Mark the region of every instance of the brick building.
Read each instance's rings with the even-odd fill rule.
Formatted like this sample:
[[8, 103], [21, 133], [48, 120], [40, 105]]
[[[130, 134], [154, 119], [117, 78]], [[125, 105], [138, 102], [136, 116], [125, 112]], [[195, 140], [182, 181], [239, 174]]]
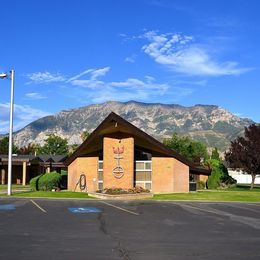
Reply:
[[[21, 184], [25, 185], [29, 183], [30, 179], [38, 175], [42, 174], [46, 172], [54, 171], [61, 172], [61, 170], [67, 170], [65, 165], [65, 161], [68, 157], [65, 155], [12, 155], [12, 184]], [[7, 184], [8, 174], [8, 155], [0, 155], [0, 184]]]
[[66, 163], [68, 166], [68, 189], [72, 191], [80, 191], [80, 183], [84, 180], [87, 192], [93, 192], [107, 188], [115, 187], [126, 188], [131, 188], [135, 186], [141, 186], [150, 190], [155, 193], [189, 192], [190, 188], [190, 178], [197, 180], [207, 180], [210, 171], [201, 166], [197, 167], [192, 163], [174, 151], [169, 149], [164, 145], [149, 135], [114, 113], [112, 112], [93, 132], [79, 148], [67, 159]]

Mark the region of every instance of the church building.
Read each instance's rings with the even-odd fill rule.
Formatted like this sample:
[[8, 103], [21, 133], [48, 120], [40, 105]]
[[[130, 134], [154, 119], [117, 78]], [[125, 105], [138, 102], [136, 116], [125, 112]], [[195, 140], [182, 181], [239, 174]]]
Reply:
[[148, 189], [154, 193], [190, 192], [190, 179], [201, 180], [206, 181], [211, 171], [201, 166], [197, 166], [176, 152], [170, 149], [143, 131], [116, 114], [112, 112], [90, 135], [67, 160], [68, 170], [68, 190], [75, 191], [80, 191], [81, 187], [80, 183], [84, 179], [86, 186], [84, 190], [88, 192], [94, 192], [108, 188], [122, 188], [126, 189], [138, 186]]

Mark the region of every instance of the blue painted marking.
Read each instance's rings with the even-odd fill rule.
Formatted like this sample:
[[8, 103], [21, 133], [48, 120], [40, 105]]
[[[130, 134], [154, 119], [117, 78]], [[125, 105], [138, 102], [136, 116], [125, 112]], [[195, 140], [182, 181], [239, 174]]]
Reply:
[[100, 209], [93, 207], [80, 207], [76, 208], [69, 208], [67, 209], [73, 213], [100, 213], [101, 211]]
[[12, 204], [6, 204], [4, 205], [0, 205], [0, 210], [15, 210], [15, 206]]

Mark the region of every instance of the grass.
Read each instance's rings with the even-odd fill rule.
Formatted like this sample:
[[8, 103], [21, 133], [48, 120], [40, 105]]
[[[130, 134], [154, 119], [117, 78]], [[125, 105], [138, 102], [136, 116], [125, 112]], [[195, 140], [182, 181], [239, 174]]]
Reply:
[[[21, 197], [25, 198], [30, 197], [53, 198], [76, 198], [74, 199], [80, 198], [85, 199], [92, 198], [87, 194], [89, 193], [81, 192], [62, 191], [58, 192], [44, 191], [29, 191], [25, 192], [25, 191], [23, 192], [17, 192], [13, 193], [12, 197]], [[6, 196], [5, 194], [4, 196]]]
[[[260, 202], [260, 186], [255, 187], [253, 190], [250, 190], [250, 186], [246, 185], [238, 185], [229, 189], [215, 190], [201, 190], [196, 192], [186, 193], [157, 194], [150, 200], [178, 200], [207, 201], [228, 201], [233, 202], [231, 201], [252, 202]], [[77, 199], [78, 198], [87, 199], [91, 198], [87, 193], [83, 192], [73, 192], [64, 190], [59, 192], [43, 191], [24, 191], [16, 192], [11, 196], [16, 197], [22, 197], [27, 198], [31, 197], [52, 198], [73, 198]], [[16, 186], [19, 187], [25, 187], [27, 186], [13, 185], [14, 190]], [[6, 196], [4, 193], [0, 196]], [[0, 186], [2, 188], [3, 185]]]
[[[18, 189], [27, 189], [31, 187], [28, 185], [22, 186], [24, 185], [18, 184], [12, 184], [12, 188], [13, 190]], [[0, 191], [8, 190], [7, 189], [7, 185], [0, 185]]]
[[252, 189], [254, 190], [250, 190], [250, 185], [246, 185], [246, 184], [244, 185], [240, 184], [238, 185], [237, 185], [234, 187], [229, 188], [228, 191], [241, 191], [256, 192], [260, 192], [260, 186], [258, 185], [254, 185], [256, 186]]
[[151, 199], [156, 200], [183, 200], [204, 201], [202, 200], [209, 201], [230, 201], [253, 202], [260, 202], [260, 187], [256, 187], [252, 190], [249, 189], [251, 188], [247, 185], [237, 185], [236, 187], [228, 188], [230, 189], [220, 190], [203, 190], [195, 192], [189, 193], [155, 194], [153, 198]]

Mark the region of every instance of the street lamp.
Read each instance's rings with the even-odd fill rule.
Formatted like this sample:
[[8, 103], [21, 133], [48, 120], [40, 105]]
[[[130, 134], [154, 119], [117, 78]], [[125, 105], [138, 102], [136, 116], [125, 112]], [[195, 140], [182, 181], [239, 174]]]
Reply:
[[8, 189], [7, 194], [10, 196], [12, 192], [11, 188], [12, 180], [12, 146], [13, 128], [13, 112], [14, 94], [14, 70], [12, 70], [8, 73], [0, 73], [0, 79], [9, 78], [10, 78], [11, 82], [10, 104], [10, 113], [9, 132], [9, 141], [8, 160]]

